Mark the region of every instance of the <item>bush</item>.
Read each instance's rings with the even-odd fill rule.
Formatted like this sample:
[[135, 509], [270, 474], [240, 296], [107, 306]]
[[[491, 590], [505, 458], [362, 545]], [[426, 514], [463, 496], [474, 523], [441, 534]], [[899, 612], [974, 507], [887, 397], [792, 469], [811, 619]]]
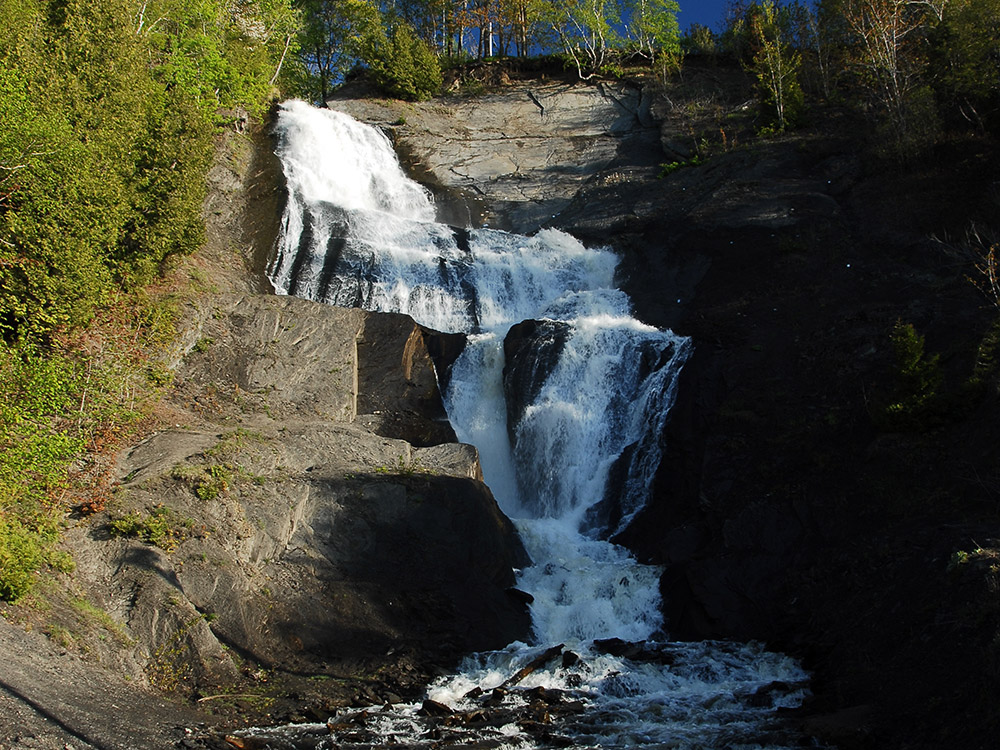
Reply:
[[894, 357], [895, 383], [888, 403], [883, 412], [889, 427], [921, 427], [930, 414], [938, 394], [938, 389], [943, 381], [939, 355], [926, 356], [924, 337], [917, 334], [912, 324], [897, 321], [891, 334], [891, 340]]
[[376, 81], [389, 95], [408, 100], [427, 100], [440, 90], [443, 78], [437, 58], [428, 45], [418, 38], [410, 26], [400, 21], [389, 33], [387, 37], [376, 37], [369, 40], [365, 57]]
[[46, 559], [46, 549], [50, 540], [43, 538], [15, 519], [8, 519], [0, 514], [0, 599], [10, 601], [16, 600], [29, 591], [33, 580], [34, 574]]
[[189, 537], [194, 524], [190, 519], [178, 517], [175, 513], [161, 504], [156, 506], [149, 512], [144, 514], [134, 511], [122, 517], [109, 521], [109, 531], [115, 535], [137, 538], [144, 542], [161, 548], [169, 552], [175, 550], [179, 544]]

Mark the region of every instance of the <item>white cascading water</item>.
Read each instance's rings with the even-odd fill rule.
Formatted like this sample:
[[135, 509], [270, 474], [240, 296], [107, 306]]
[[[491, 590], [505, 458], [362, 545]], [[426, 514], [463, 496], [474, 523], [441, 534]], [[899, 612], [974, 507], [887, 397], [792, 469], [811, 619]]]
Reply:
[[[627, 295], [613, 287], [617, 258], [610, 250], [587, 248], [564, 232], [548, 229], [528, 237], [487, 229], [457, 229], [435, 222], [431, 195], [403, 174], [387, 137], [341, 113], [290, 102], [283, 105], [277, 125], [279, 151], [290, 192], [282, 234], [269, 274], [277, 291], [332, 303], [408, 314], [430, 329], [468, 334], [468, 345], [452, 369], [445, 405], [460, 440], [478, 447], [486, 480], [504, 511], [515, 521], [534, 564], [520, 573], [518, 586], [532, 594], [533, 644], [514, 643], [504, 651], [470, 656], [462, 672], [428, 687], [429, 698], [460, 708], [472, 687], [494, 688], [545, 647], [563, 643], [584, 658], [574, 664], [541, 668], [521, 683], [566, 689], [586, 700], [589, 709], [573, 723], [574, 746], [761, 747], [762, 725], [775, 705], [795, 705], [803, 696], [806, 676], [794, 661], [752, 645], [657, 643], [658, 654], [669, 652], [669, 659], [637, 661], [601, 653], [594, 640], [616, 638], [631, 642], [663, 638], [658, 568], [638, 564], [627, 551], [603, 539], [627, 523], [644, 504], [661, 455], [660, 438], [690, 341], [634, 320]], [[511, 326], [526, 320], [553, 321], [559, 337], [556, 359], [548, 362], [509, 439], [503, 379], [504, 338]], [[619, 511], [613, 526], [595, 531], [586, 513], [607, 496], [609, 470], [625, 451], [628, 455], [626, 478], [613, 491]], [[403, 706], [382, 717], [385, 737], [417, 746], [414, 706]], [[739, 699], [775, 682], [791, 685], [760, 707]], [[533, 746], [514, 726], [492, 729], [508, 748]]]

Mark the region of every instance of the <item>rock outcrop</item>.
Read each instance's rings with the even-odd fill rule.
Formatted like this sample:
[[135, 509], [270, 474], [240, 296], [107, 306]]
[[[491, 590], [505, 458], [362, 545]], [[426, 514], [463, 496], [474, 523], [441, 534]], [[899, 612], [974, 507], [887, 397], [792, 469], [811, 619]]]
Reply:
[[202, 312], [194, 343], [177, 371], [168, 424], [122, 455], [117, 471], [122, 481], [110, 516], [71, 531], [86, 577], [111, 583], [103, 605], [136, 638], [151, 681], [161, 687], [204, 690], [238, 682], [250, 667], [287, 675], [341, 675], [362, 662], [378, 663], [388, 652], [418, 654], [423, 663], [446, 663], [469, 651], [497, 648], [526, 635], [530, 623], [525, 605], [505, 591], [514, 584], [513, 568], [527, 562], [513, 528], [483, 483], [475, 448], [457, 443], [443, 412], [422, 330], [407, 317], [331, 307], [289, 297], [221, 296]]
[[569, 323], [549, 320], [527, 320], [512, 326], [504, 340], [503, 388], [507, 412], [507, 423], [512, 445], [515, 440], [516, 428], [527, 408], [538, 396], [547, 376], [558, 360], [570, 331]]
[[438, 192], [441, 221], [459, 226], [477, 226], [485, 223], [501, 229], [531, 233], [544, 226], [559, 226], [559, 216], [581, 188], [601, 173], [607, 177], [620, 165], [643, 170], [654, 169], [662, 159], [659, 144], [660, 131], [650, 114], [650, 96], [638, 87], [616, 82], [582, 85], [572, 82], [533, 80], [497, 93], [471, 97], [454, 97], [417, 105], [338, 96], [328, 101], [326, 105], [386, 129], [416, 177]]
[[[907, 168], [887, 168], [858, 141], [862, 127], [847, 112], [825, 108], [810, 128], [775, 140], [755, 138], [749, 87], [739, 71], [685, 66], [684, 78], [651, 102], [649, 110], [661, 123], [653, 148], [640, 156], [624, 146], [603, 162], [586, 145], [531, 162], [517, 162], [503, 150], [517, 141], [488, 133], [479, 145], [426, 135], [437, 127], [456, 138], [474, 137], [476, 113], [460, 101], [400, 107], [330, 102], [387, 128], [413, 164], [439, 183], [508, 202], [500, 208], [509, 225], [528, 233], [543, 225], [564, 228], [590, 244], [612, 244], [622, 257], [621, 278], [641, 320], [693, 337], [695, 352], [684, 368], [651, 504], [617, 537], [643, 560], [666, 565], [662, 586], [669, 631], [678, 638], [759, 638], [802, 657], [817, 672], [815, 709], [832, 713], [814, 724], [843, 747], [941, 747], [964, 743], [979, 747], [998, 722], [981, 698], [996, 687], [996, 597], [975, 601], [969, 594], [997, 585], [977, 567], [954, 561], [996, 555], [995, 526], [997, 374], [980, 357], [995, 350], [995, 327], [968, 278], [976, 273], [961, 240], [943, 242], [932, 238], [964, 236], [970, 225], [998, 226], [995, 183], [996, 146], [982, 143], [950, 144]], [[897, 320], [915, 325], [946, 378], [937, 408], [917, 425], [892, 425], [883, 418], [895, 366], [889, 334]], [[513, 137], [558, 111], [532, 103], [528, 86], [512, 89], [506, 106], [521, 111]], [[515, 190], [544, 182], [554, 199]], [[674, 171], [657, 181], [655, 162], [666, 162]], [[988, 369], [988, 388], [974, 385]], [[598, 88], [579, 97], [605, 98]], [[465, 165], [449, 175], [449, 161]], [[956, 684], [954, 674], [975, 675]]]

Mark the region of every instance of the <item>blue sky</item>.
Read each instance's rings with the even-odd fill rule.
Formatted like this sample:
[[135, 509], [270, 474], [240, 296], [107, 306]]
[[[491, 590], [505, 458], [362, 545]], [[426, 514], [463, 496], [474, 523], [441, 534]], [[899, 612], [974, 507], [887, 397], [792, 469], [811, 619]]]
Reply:
[[680, 11], [678, 15], [678, 22], [683, 33], [692, 23], [699, 23], [718, 31], [720, 26], [727, 0], [678, 0]]

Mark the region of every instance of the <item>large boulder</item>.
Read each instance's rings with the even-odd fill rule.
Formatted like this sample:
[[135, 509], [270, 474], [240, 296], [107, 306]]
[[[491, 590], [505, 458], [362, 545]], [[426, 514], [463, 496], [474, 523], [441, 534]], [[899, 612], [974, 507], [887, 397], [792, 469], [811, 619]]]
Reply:
[[516, 428], [528, 406], [535, 401], [550, 373], [557, 363], [571, 329], [568, 323], [550, 320], [526, 320], [511, 327], [504, 339], [503, 387], [507, 414], [507, 423], [512, 445], [516, 439]]
[[426, 662], [445, 664], [470, 651], [498, 648], [527, 635], [531, 623], [525, 604], [507, 592], [526, 557], [513, 527], [483, 483], [476, 449], [455, 443], [444, 415], [422, 329], [408, 317], [337, 308], [288, 297], [221, 296], [205, 311], [178, 375], [162, 426], [122, 456], [116, 471], [122, 485], [106, 519], [72, 530], [90, 579], [114, 578], [103, 605], [129, 628], [147, 662], [147, 676], [162, 687], [225, 685], [239, 678], [249, 664], [287, 674], [341, 674], [350, 665], [386, 659], [388, 653], [407, 652]]

